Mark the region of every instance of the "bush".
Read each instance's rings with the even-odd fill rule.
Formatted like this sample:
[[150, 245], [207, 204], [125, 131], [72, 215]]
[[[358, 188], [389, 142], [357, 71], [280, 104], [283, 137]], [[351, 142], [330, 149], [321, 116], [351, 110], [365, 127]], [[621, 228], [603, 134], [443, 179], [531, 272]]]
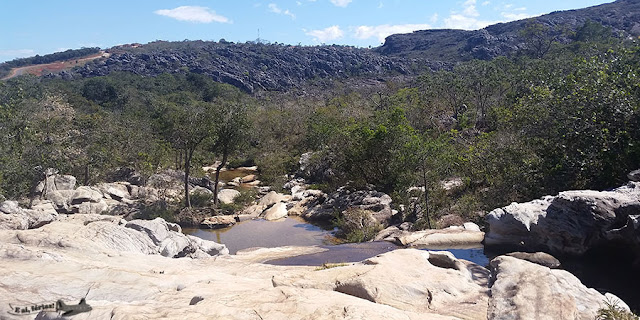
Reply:
[[158, 201], [148, 205], [144, 205], [140, 208], [140, 212], [137, 218], [145, 220], [152, 220], [158, 217], [162, 218], [169, 222], [176, 222], [176, 214], [178, 210], [178, 207], [172, 204], [165, 201]]
[[258, 194], [255, 189], [251, 188], [252, 189], [240, 189], [240, 195], [234, 198], [234, 202], [229, 204], [219, 203], [218, 208], [223, 214], [228, 215], [234, 214], [238, 211], [242, 210], [256, 200]]
[[357, 208], [349, 208], [342, 213], [337, 219], [335, 224], [340, 230], [337, 235], [342, 238], [347, 242], [363, 242], [371, 240], [375, 237], [378, 232], [382, 230], [382, 225], [378, 222], [373, 217], [370, 211]]
[[640, 318], [632, 313], [618, 306], [615, 302], [611, 301], [605, 301], [605, 307], [598, 310], [597, 320], [639, 320]]
[[200, 192], [195, 192], [190, 196], [191, 204], [194, 207], [207, 207], [211, 205], [212, 203], [213, 198], [213, 194], [212, 193]]

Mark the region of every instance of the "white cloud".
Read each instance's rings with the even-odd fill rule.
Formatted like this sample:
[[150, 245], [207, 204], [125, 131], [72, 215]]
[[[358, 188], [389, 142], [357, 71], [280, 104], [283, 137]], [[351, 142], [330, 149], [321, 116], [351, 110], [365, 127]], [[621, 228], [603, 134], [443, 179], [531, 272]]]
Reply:
[[476, 17], [480, 15], [479, 14], [476, 8], [476, 0], [468, 0], [464, 2], [463, 6], [464, 6], [462, 14], [466, 16]]
[[394, 34], [403, 33], [409, 33], [418, 30], [422, 30], [431, 28], [431, 26], [427, 24], [412, 24], [396, 25], [392, 25], [384, 24], [386, 25], [370, 26], [358, 26], [355, 30], [355, 38], [362, 39], [368, 39], [373, 37], [377, 38], [379, 42], [383, 42], [387, 36]]
[[480, 5], [485, 6], [486, 6], [490, 4], [492, 2], [489, 1], [485, 1]]
[[270, 3], [268, 6], [269, 10], [274, 13], [279, 14], [285, 15], [290, 17], [293, 19], [295, 19], [295, 15], [287, 9], [285, 10], [283, 10], [277, 6], [278, 5], [274, 3]]
[[333, 26], [324, 29], [318, 30], [312, 30], [304, 33], [310, 36], [314, 37], [314, 40], [323, 43], [341, 38], [344, 36], [344, 33], [337, 24]]
[[353, 1], [351, 0], [330, 0], [335, 6], [342, 7], [346, 7]]
[[479, 19], [480, 15], [476, 7], [476, 0], [468, 0], [463, 3], [462, 12], [453, 12], [443, 21], [444, 28], [472, 30], [480, 29], [492, 24], [499, 22], [497, 21], [488, 21]]
[[455, 29], [474, 30], [481, 29], [485, 27], [498, 22], [499, 21], [487, 21], [476, 19], [475, 17], [471, 17], [458, 14], [453, 14], [448, 17], [444, 19], [444, 27], [447, 28]]
[[194, 6], [182, 6], [172, 9], [164, 9], [155, 11], [154, 13], [160, 15], [169, 17], [180, 21], [184, 21], [200, 23], [209, 23], [213, 22], [224, 23], [232, 23], [229, 19], [223, 16], [219, 15], [214, 11], [206, 7]]
[[505, 21], [510, 21], [526, 19], [535, 16], [527, 13], [516, 13], [502, 12], [501, 15], [507, 20]]
[[35, 51], [32, 49], [17, 49], [13, 50], [0, 50], [0, 56], [8, 56], [14, 58], [21, 58], [33, 56], [35, 55]]
[[438, 13], [434, 13], [430, 18], [430, 22], [433, 24], [434, 24], [439, 20], [439, 16]]

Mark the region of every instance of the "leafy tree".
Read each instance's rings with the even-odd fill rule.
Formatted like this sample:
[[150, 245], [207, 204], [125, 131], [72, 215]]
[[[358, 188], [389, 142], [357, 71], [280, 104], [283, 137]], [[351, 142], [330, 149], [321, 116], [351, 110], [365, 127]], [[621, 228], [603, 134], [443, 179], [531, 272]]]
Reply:
[[210, 138], [213, 134], [215, 129], [215, 106], [210, 103], [198, 101], [187, 95], [172, 95], [162, 108], [162, 112], [160, 118], [160, 125], [166, 139], [172, 144], [174, 148], [182, 152], [181, 162], [185, 171], [184, 180], [184, 203], [186, 207], [191, 207], [189, 188], [189, 177], [194, 153], [201, 146], [205, 140]]
[[551, 50], [553, 44], [557, 42], [558, 38], [561, 33], [556, 29], [552, 28], [547, 25], [533, 19], [530, 19], [520, 33], [521, 38], [525, 41], [525, 52], [530, 56], [534, 58], [541, 59]]
[[249, 124], [247, 120], [247, 107], [237, 102], [220, 102], [216, 111], [215, 127], [213, 128], [212, 137], [215, 141], [211, 147], [210, 151], [222, 155], [222, 160], [216, 169], [214, 185], [214, 196], [213, 201], [216, 206], [218, 203], [218, 186], [220, 171], [226, 164], [229, 156], [244, 145], [248, 134]]

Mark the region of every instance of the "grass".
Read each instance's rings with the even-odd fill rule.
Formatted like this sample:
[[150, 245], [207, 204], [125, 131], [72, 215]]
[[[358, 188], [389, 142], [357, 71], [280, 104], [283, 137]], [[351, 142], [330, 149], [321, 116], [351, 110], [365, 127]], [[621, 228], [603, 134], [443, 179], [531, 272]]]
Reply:
[[347, 266], [350, 264], [344, 263], [323, 263], [323, 264], [315, 269], [315, 271], [327, 270], [328, 269], [340, 267]]
[[640, 320], [640, 318], [634, 314], [620, 307], [614, 302], [609, 300], [605, 302], [605, 307], [598, 310], [598, 314], [597, 315], [596, 320]]

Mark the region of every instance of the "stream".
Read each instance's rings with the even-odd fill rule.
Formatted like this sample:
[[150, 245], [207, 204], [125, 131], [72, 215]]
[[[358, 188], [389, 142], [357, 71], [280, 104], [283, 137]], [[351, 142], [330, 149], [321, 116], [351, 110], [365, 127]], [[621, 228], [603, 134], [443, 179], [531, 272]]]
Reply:
[[[240, 250], [258, 247], [265, 247], [269, 248], [285, 246], [318, 246], [327, 250], [322, 252], [269, 261], [266, 263], [276, 265], [296, 265], [319, 266], [325, 263], [335, 263], [358, 262], [389, 251], [401, 248], [392, 243], [384, 241], [359, 243], [335, 244], [337, 239], [333, 236], [334, 230], [314, 225], [306, 222], [300, 218], [290, 217], [277, 221], [268, 221], [260, 219], [243, 221], [231, 227], [219, 229], [182, 229], [186, 233], [207, 240], [211, 240], [226, 245], [232, 255]], [[489, 259], [481, 246], [477, 248], [424, 248], [424, 250], [440, 251], [445, 250], [451, 252], [458, 258], [468, 260], [483, 266], [488, 265]]]
[[[205, 239], [225, 244], [233, 255], [243, 249], [259, 247], [302, 246], [318, 246], [327, 250], [322, 252], [272, 260], [264, 263], [273, 265], [320, 266], [326, 263], [345, 263], [361, 261], [386, 252], [401, 248], [392, 243], [382, 241], [361, 243], [335, 244], [334, 230], [317, 226], [295, 217], [289, 217], [278, 221], [268, 221], [259, 219], [243, 221], [229, 228], [217, 229], [183, 229], [183, 232]], [[629, 261], [625, 261], [624, 254], [618, 254], [609, 248], [603, 252], [597, 252], [580, 259], [561, 259], [564, 269], [574, 274], [586, 285], [602, 292], [611, 292], [622, 298], [635, 310], [640, 310], [640, 293], [637, 289], [640, 285], [637, 274], [637, 269], [620, 267], [633, 264]], [[491, 259], [499, 253], [487, 251], [482, 247], [475, 248], [418, 248], [423, 250], [448, 251], [454, 254], [457, 258], [471, 261], [479, 265], [487, 267]]]

